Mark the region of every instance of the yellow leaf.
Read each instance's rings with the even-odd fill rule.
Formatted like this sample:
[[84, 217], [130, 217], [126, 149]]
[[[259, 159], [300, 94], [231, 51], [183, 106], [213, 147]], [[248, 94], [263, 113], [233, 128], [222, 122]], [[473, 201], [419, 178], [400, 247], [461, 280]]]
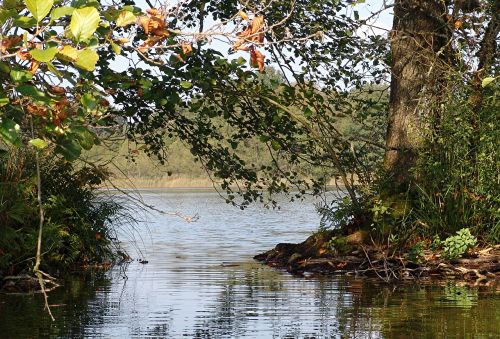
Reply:
[[137, 18], [132, 12], [128, 11], [121, 11], [119, 15], [116, 22], [117, 26], [122, 27], [124, 27], [132, 24], [136, 22]]
[[60, 60], [68, 62], [73, 62], [77, 60], [78, 58], [78, 53], [77, 49], [71, 46], [67, 45], [65, 45], [58, 51], [57, 56]]
[[239, 14], [239, 15], [243, 20], [248, 21], [249, 19], [248, 15], [242, 10], [240, 10], [238, 14]]

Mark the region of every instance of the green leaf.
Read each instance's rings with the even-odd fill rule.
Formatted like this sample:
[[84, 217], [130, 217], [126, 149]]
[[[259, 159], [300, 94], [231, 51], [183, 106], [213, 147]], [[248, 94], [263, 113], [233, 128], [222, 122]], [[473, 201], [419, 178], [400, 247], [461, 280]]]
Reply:
[[39, 22], [44, 18], [45, 18], [50, 11], [53, 5], [53, 0], [25, 0], [26, 5], [28, 9], [36, 20], [38, 22]]
[[192, 84], [190, 82], [186, 81], [181, 81], [180, 84], [181, 87], [187, 89], [191, 88], [192, 86]]
[[494, 80], [495, 82], [495, 78], [491, 77], [487, 77], [482, 80], [482, 87], [484, 88], [491, 84]]
[[9, 98], [7, 97], [5, 93], [0, 93], [0, 107], [2, 107], [6, 105], [10, 102]]
[[65, 139], [62, 143], [58, 144], [55, 151], [64, 156], [65, 159], [69, 161], [73, 161], [77, 159], [80, 155], [82, 150], [82, 148], [80, 144], [77, 140], [73, 139]]
[[121, 47], [117, 44], [113, 42], [111, 42], [111, 47], [114, 53], [118, 55], [121, 54]]
[[39, 149], [43, 149], [47, 147], [48, 145], [48, 144], [45, 140], [38, 138], [37, 138], [29, 141], [30, 144], [35, 147]]
[[123, 27], [127, 26], [136, 22], [137, 18], [132, 12], [128, 11], [122, 11], [118, 16], [116, 23], [118, 27]]
[[0, 61], [0, 72], [10, 74], [11, 70], [11, 69], [8, 63], [7, 63]]
[[5, 142], [10, 145], [19, 146], [21, 146], [21, 141], [18, 133], [20, 129], [19, 125], [10, 119], [0, 118], [0, 139], [1, 139]]
[[83, 149], [88, 150], [89, 150], [94, 146], [96, 138], [94, 134], [87, 129], [83, 127], [76, 127], [78, 128], [73, 128], [73, 131]]
[[21, 17], [14, 19], [13, 24], [15, 27], [26, 28], [32, 28], [36, 26], [37, 22], [33, 17], [28, 17], [24, 16], [22, 17]]
[[21, 85], [16, 88], [17, 91], [22, 95], [30, 98], [34, 101], [48, 103], [50, 102], [50, 98], [46, 96], [43, 92], [39, 90], [35, 87], [31, 85]]
[[52, 21], [56, 20], [64, 16], [71, 15], [75, 9], [73, 7], [67, 6], [61, 6], [63, 7], [58, 7], [53, 9], [50, 16]]
[[99, 58], [98, 54], [94, 51], [89, 49], [84, 49], [78, 52], [78, 58], [76, 62], [75, 61], [75, 66], [86, 71], [93, 71]]
[[29, 71], [23, 70], [11, 70], [10, 74], [11, 78], [13, 81], [18, 83], [30, 81], [31, 80], [33, 75]]
[[278, 151], [281, 147], [280, 143], [278, 141], [274, 140], [272, 140], [271, 143], [271, 147], [276, 151]]
[[63, 79], [63, 76], [61, 72], [50, 62], [48, 62], [47, 65], [48, 70], [58, 77], [59, 79]]
[[0, 9], [0, 24], [3, 25], [8, 19], [13, 18], [17, 16], [17, 11], [13, 9], [8, 10], [6, 9]]
[[34, 49], [29, 52], [32, 57], [37, 61], [46, 63], [50, 61], [54, 58], [58, 51], [57, 47], [53, 47], [44, 50], [38, 49]]
[[7, 9], [15, 9], [18, 5], [20, 1], [21, 0], [4, 0], [2, 4], [2, 8], [3, 7]]
[[83, 95], [80, 101], [85, 108], [91, 111], [97, 108], [98, 103], [95, 97], [89, 93], [87, 93]]
[[86, 8], [77, 9], [73, 12], [72, 17], [70, 24], [70, 28], [71, 32], [77, 41], [85, 41], [93, 35], [97, 28], [99, 24], [100, 18], [99, 13], [96, 8], [92, 7], [84, 7]]

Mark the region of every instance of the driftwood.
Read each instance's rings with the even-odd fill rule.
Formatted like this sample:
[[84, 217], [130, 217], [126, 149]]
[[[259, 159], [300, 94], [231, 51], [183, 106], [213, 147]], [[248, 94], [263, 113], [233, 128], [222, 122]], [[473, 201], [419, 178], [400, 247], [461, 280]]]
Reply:
[[26, 275], [8, 276], [4, 278], [0, 283], [0, 293], [17, 294], [28, 294], [49, 292], [60, 286], [53, 277], [47, 274], [42, 275], [46, 278], [42, 278], [43, 285], [44, 289], [40, 284], [40, 279], [37, 277]]

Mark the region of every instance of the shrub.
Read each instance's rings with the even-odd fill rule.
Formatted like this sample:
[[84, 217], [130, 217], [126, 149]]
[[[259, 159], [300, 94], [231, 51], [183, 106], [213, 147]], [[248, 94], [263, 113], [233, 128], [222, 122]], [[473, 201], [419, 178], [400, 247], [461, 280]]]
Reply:
[[463, 256], [466, 252], [468, 250], [476, 245], [477, 241], [476, 237], [471, 234], [469, 228], [464, 228], [459, 230], [455, 236], [451, 236], [444, 240], [443, 244], [444, 248], [443, 255], [446, 259], [451, 259], [449, 260], [457, 259]]
[[424, 255], [423, 252], [425, 248], [425, 244], [422, 240], [415, 245], [411, 248], [407, 255], [407, 259], [415, 263], [422, 263], [424, 259]]

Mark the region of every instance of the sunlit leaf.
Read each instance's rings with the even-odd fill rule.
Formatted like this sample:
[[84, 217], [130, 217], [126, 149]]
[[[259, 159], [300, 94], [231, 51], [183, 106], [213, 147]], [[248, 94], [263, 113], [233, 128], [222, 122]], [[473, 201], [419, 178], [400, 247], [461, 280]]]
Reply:
[[72, 17], [70, 24], [70, 30], [74, 37], [78, 41], [83, 41], [89, 39], [93, 35], [97, 28], [99, 24], [100, 18], [99, 13], [96, 8], [92, 7], [84, 7], [86, 8], [77, 9], [73, 12]]
[[39, 149], [43, 149], [47, 147], [48, 145], [47, 141], [44, 140], [39, 138], [37, 138], [29, 141], [30, 144], [35, 147]]
[[0, 93], [0, 107], [7, 105], [10, 101], [8, 97], [4, 94], [6, 93]]
[[128, 11], [121, 11], [116, 21], [117, 26], [122, 27], [124, 27], [132, 24], [136, 22], [137, 18], [132, 12]]
[[111, 47], [114, 53], [119, 55], [120, 53], [121, 55], [121, 47], [117, 44], [113, 42], [111, 42]]
[[77, 60], [78, 58], [78, 50], [72, 46], [66, 45], [63, 48], [58, 51], [57, 55], [58, 59], [59, 59], [66, 62], [73, 62]]
[[53, 0], [25, 0], [26, 5], [28, 9], [36, 20], [38, 22], [39, 22], [48, 15], [53, 5]]
[[29, 53], [34, 59], [40, 62], [45, 62], [45, 63], [50, 61], [54, 58], [58, 51], [57, 47], [53, 47], [44, 50], [38, 49], [31, 50]]
[[489, 77], [487, 77], [482, 80], [482, 87], [484, 88], [488, 86], [494, 81], [495, 81], [495, 78]]
[[78, 57], [74, 65], [81, 69], [88, 71], [93, 71], [99, 58], [98, 53], [93, 50], [88, 49], [84, 49], [78, 52]]
[[64, 16], [71, 15], [75, 9], [73, 7], [67, 6], [61, 6], [63, 7], [58, 7], [53, 9], [50, 16], [51, 18], [51, 20], [56, 20]]
[[180, 84], [182, 88], [188, 89], [192, 87], [192, 84], [190, 82], [186, 81], [181, 81]]

